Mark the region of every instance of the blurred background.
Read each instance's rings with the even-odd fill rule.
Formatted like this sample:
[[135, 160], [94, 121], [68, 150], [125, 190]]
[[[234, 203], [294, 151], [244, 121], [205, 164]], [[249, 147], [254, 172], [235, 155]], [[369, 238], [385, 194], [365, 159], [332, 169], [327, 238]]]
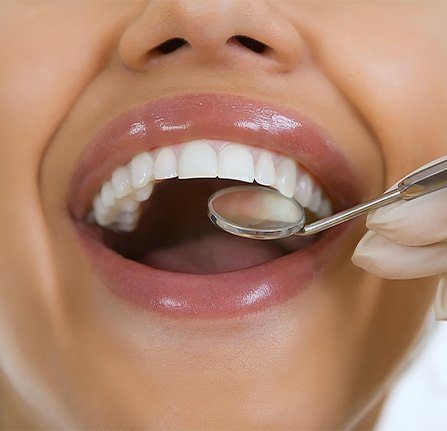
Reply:
[[414, 358], [402, 375], [390, 397], [377, 427], [377, 431], [440, 431], [447, 430], [447, 322], [430, 322], [426, 339], [420, 347], [420, 351]]

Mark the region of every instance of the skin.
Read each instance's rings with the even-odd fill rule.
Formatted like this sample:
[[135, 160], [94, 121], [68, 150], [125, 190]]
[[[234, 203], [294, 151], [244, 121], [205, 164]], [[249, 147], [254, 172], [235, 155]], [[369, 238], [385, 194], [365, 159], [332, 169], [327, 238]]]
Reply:
[[[119, 113], [145, 101], [187, 92], [230, 92], [295, 108], [328, 129], [357, 169], [365, 187], [364, 199], [378, 194], [413, 169], [445, 153], [447, 106], [447, 2], [331, 2], [166, 0], [162, 2], [1, 2], [0, 7], [0, 128], [2, 132], [0, 188], [4, 202], [0, 216], [1, 235], [0, 258], [1, 428], [251, 429], [310, 429], [371, 428], [392, 381], [420, 336], [432, 299], [436, 280], [390, 281], [376, 278], [351, 265], [350, 256], [365, 230], [363, 220], [355, 225], [332, 264], [314, 286], [294, 300], [255, 315], [224, 321], [170, 320], [135, 309], [110, 295], [91, 271], [75, 237], [66, 208], [68, 184], [77, 159], [90, 138], [110, 119]], [[247, 33], [270, 46], [269, 54], [259, 55], [224, 44], [229, 36]], [[184, 37], [193, 46], [158, 59], [144, 57], [156, 44], [175, 36]]]

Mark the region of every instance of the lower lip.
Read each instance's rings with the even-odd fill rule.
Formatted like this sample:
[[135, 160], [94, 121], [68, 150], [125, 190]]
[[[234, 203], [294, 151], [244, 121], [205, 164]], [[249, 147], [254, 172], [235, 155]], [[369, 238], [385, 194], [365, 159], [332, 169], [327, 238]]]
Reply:
[[122, 257], [99, 241], [85, 225], [78, 223], [77, 228], [82, 245], [93, 264], [93, 268], [101, 280], [115, 295], [140, 308], [149, 310], [166, 316], [209, 319], [225, 318], [242, 315], [262, 310], [284, 302], [296, 296], [311, 286], [334, 257], [349, 228], [350, 223], [330, 230], [317, 241], [304, 249], [261, 265], [232, 272], [208, 275], [179, 273], [159, 270]]

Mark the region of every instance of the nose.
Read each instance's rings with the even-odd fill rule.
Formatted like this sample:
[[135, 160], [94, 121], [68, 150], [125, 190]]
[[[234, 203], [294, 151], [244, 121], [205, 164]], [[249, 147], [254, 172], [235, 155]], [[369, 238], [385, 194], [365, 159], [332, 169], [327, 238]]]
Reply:
[[119, 54], [123, 62], [132, 70], [145, 71], [157, 60], [163, 57], [182, 54], [199, 62], [211, 63], [256, 60], [259, 67], [280, 72], [290, 71], [299, 63], [303, 48], [301, 36], [295, 27], [282, 15], [263, 0], [150, 0], [140, 15], [131, 22], [122, 35], [119, 46]]

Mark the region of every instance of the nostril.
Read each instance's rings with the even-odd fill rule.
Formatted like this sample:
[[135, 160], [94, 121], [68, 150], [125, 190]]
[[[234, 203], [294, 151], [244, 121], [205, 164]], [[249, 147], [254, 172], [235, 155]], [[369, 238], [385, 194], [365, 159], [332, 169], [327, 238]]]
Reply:
[[[166, 55], [174, 52], [183, 47], [195, 47], [182, 37], [175, 37], [166, 40], [153, 48], [147, 52], [144, 57], [140, 59], [141, 67], [144, 67], [147, 61], [162, 57]], [[270, 53], [274, 51], [267, 45], [257, 40], [245, 35], [234, 35], [227, 40], [227, 44], [237, 45], [248, 49], [253, 52], [259, 54]]]
[[189, 45], [189, 43], [185, 39], [178, 37], [174, 38], [172, 38], [167, 40], [156, 47], [152, 50], [160, 54], [168, 54], [173, 52], [182, 47], [182, 46]]
[[265, 44], [257, 40], [247, 36], [241, 35], [237, 35], [230, 38], [229, 41], [234, 41], [247, 48], [256, 53], [261, 54], [265, 52], [269, 47]]

